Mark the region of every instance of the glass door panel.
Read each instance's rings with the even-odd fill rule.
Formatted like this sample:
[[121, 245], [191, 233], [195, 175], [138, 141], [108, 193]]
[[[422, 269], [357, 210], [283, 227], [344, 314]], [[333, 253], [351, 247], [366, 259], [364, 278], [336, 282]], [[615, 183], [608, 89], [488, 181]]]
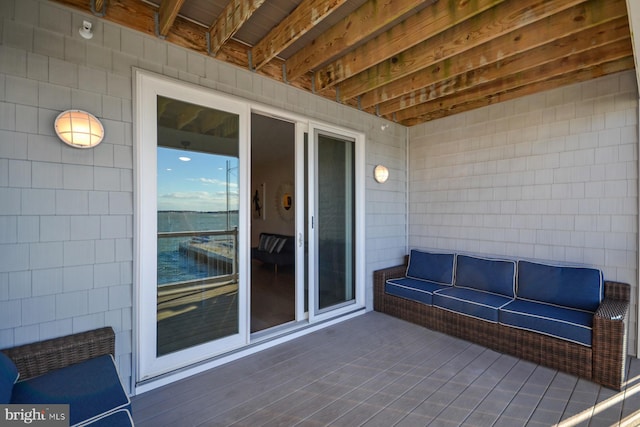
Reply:
[[307, 210], [309, 246], [308, 258], [309, 318], [310, 322], [326, 320], [364, 308], [364, 252], [363, 247], [364, 225], [364, 191], [356, 191], [364, 186], [364, 135], [344, 129], [311, 122], [309, 128], [309, 142], [306, 154], [307, 162], [308, 206]]
[[248, 106], [217, 94], [138, 71], [137, 75], [137, 153], [136, 248], [138, 348], [137, 382], [143, 381], [193, 364], [248, 344], [247, 311], [247, 256], [248, 204], [245, 195], [249, 194], [247, 180], [242, 178], [247, 171], [248, 125]]
[[355, 297], [355, 215], [354, 142], [340, 138], [319, 134], [317, 140], [317, 202], [316, 231], [318, 250], [316, 299], [318, 311], [353, 301]]
[[[238, 161], [237, 157], [217, 154], [220, 149], [216, 144], [191, 145], [192, 141], [180, 139], [181, 148], [175, 147], [177, 141], [167, 140], [159, 142], [157, 152], [158, 183], [157, 210], [157, 357], [238, 333], [238, 244]], [[234, 122], [237, 134], [237, 115], [207, 109], [208, 114], [218, 115], [220, 121]], [[159, 126], [164, 116], [159, 115]], [[194, 106], [185, 103], [182, 108]]]

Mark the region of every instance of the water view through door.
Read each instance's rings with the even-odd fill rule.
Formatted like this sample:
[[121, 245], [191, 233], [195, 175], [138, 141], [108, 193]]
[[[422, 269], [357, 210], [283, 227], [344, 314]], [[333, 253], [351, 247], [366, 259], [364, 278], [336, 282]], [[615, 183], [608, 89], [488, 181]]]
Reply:
[[[161, 356], [238, 333], [238, 202], [238, 158], [237, 154], [238, 116], [233, 114], [166, 98], [158, 97], [159, 110], [158, 119], [159, 136], [166, 130], [180, 131], [180, 137], [159, 137], [157, 152], [157, 227], [158, 231], [157, 256], [157, 355]], [[191, 118], [191, 122], [181, 123], [180, 118], [188, 114]], [[205, 126], [212, 123], [224, 125], [208, 130]]]
[[137, 81], [139, 106], [138, 191], [136, 230], [138, 234], [138, 319], [140, 331], [138, 338], [138, 382], [192, 365], [246, 345], [248, 341], [246, 299], [247, 291], [244, 255], [247, 251], [247, 205], [242, 194], [248, 194], [248, 185], [242, 174], [247, 172], [246, 151], [248, 144], [248, 109], [245, 104], [191, 87], [176, 84], [168, 80], [140, 73]]

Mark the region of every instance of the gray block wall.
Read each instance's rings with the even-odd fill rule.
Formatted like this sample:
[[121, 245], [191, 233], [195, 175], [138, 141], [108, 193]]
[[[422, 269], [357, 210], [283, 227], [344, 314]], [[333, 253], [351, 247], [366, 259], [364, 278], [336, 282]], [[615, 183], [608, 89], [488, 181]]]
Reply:
[[632, 304], [630, 316], [629, 350], [636, 353], [638, 301], [638, 96], [635, 71], [631, 70], [476, 110], [410, 128], [409, 196], [410, 247], [432, 248], [594, 266], [603, 270], [605, 279], [627, 282], [632, 286]]
[[[135, 310], [134, 291], [134, 201], [133, 67], [139, 68], [319, 120], [366, 133], [367, 307], [372, 308], [372, 270], [401, 261], [406, 248], [406, 128], [391, 123], [387, 130], [380, 129], [384, 120], [167, 43], [45, 0], [0, 0], [0, 348], [12, 346], [108, 325], [115, 329], [118, 367], [125, 383], [131, 384]], [[106, 134], [104, 142], [93, 150], [78, 150], [66, 146], [54, 135], [53, 120], [60, 112], [71, 108], [86, 109], [102, 121]], [[384, 163], [391, 169], [391, 179], [384, 186], [373, 182], [372, 169], [376, 163]], [[93, 21], [94, 38], [83, 40], [77, 32], [84, 18]]]

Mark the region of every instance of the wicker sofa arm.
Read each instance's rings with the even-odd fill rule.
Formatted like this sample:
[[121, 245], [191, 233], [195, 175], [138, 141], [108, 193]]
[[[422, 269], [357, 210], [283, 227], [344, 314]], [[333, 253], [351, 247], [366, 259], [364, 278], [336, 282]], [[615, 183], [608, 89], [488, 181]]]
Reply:
[[1, 350], [5, 354], [11, 358], [17, 367], [22, 380], [41, 375], [49, 371], [61, 368], [103, 355], [110, 354], [115, 357], [115, 333], [111, 327], [105, 327], [99, 329], [78, 333]]
[[625, 301], [630, 302], [630, 296], [631, 290], [629, 284], [620, 282], [612, 281], [605, 281], [604, 284], [605, 284], [604, 295], [605, 299], [609, 299]]
[[381, 312], [384, 312], [384, 285], [388, 279], [399, 278], [405, 276], [407, 267], [405, 264], [374, 271], [374, 310]]
[[592, 342], [593, 358], [593, 380], [613, 389], [620, 390], [623, 386], [625, 377], [627, 354], [627, 341], [629, 306], [629, 284], [614, 282], [605, 282], [605, 297], [596, 312], [593, 319], [593, 338]]

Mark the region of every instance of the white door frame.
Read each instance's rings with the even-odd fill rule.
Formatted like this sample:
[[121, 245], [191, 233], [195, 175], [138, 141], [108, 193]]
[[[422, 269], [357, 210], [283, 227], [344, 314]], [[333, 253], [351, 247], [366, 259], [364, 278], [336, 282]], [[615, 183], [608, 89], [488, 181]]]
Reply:
[[[249, 328], [247, 322], [248, 280], [249, 250], [248, 243], [249, 221], [248, 196], [250, 192], [248, 179], [250, 163], [248, 154], [250, 129], [250, 109], [248, 104], [207, 89], [140, 70], [136, 70], [135, 76], [136, 88], [136, 125], [135, 163], [136, 177], [135, 217], [135, 261], [136, 336], [135, 340], [137, 361], [135, 378], [138, 383], [249, 344]], [[239, 183], [240, 187], [238, 248], [239, 264], [238, 316], [239, 332], [231, 336], [158, 357], [156, 356], [157, 340], [157, 177], [157, 95], [163, 96], [238, 114], [239, 118]]]
[[[309, 321], [313, 323], [349, 313], [365, 307], [365, 195], [365, 134], [336, 126], [310, 121], [309, 125], [308, 194], [310, 195], [308, 212], [310, 216], [308, 220], [309, 252]], [[315, 170], [316, 160], [316, 149], [317, 145], [316, 136], [319, 133], [354, 141], [355, 147], [355, 169], [354, 173], [355, 185], [355, 249], [356, 253], [355, 262], [355, 293], [353, 303], [340, 305], [333, 309], [316, 312], [317, 302], [315, 298], [317, 285], [317, 236], [314, 221], [317, 212], [316, 197], [316, 180], [317, 174]]]

